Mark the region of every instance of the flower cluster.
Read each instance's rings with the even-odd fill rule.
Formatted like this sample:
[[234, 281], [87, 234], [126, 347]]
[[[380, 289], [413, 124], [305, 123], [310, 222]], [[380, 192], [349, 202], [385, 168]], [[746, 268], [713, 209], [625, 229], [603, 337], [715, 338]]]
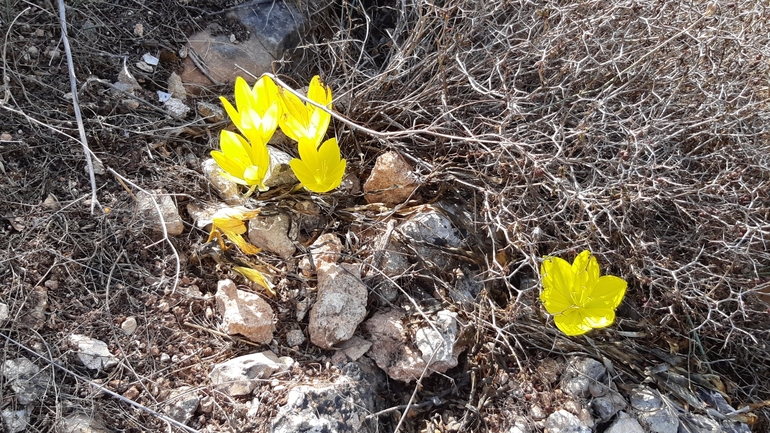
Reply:
[[600, 269], [596, 259], [588, 250], [580, 253], [571, 264], [558, 257], [546, 257], [541, 266], [542, 285], [544, 289], [540, 297], [547, 311], [554, 316], [554, 322], [561, 331], [570, 336], [581, 335], [595, 328], [609, 327], [615, 321], [615, 310], [620, 304], [626, 292], [627, 282], [619, 277], [610, 275], [600, 276]]
[[340, 185], [345, 172], [346, 160], [341, 158], [336, 138], [332, 138], [321, 143], [329, 127], [332, 95], [330, 90], [317, 75], [309, 82], [308, 99], [325, 108], [321, 109], [310, 103], [304, 103], [288, 90], [278, 87], [270, 77], [264, 75], [250, 88], [244, 79], [240, 77], [235, 82], [235, 107], [226, 98], [221, 97], [223, 105], [240, 134], [229, 131], [222, 131], [220, 137], [220, 151], [212, 151], [212, 156], [228, 178], [237, 183], [251, 187], [250, 192], [257, 188], [261, 191], [268, 189], [264, 183], [269, 168], [270, 160], [267, 144], [278, 127], [289, 137], [298, 142], [299, 157], [291, 160], [290, 165], [297, 178], [306, 189], [319, 193], [331, 191]]

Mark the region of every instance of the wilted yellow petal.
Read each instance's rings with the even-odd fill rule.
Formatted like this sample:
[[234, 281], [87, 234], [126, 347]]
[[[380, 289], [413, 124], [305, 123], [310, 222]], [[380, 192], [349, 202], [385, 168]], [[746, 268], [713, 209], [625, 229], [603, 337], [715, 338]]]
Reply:
[[271, 297], [275, 297], [276, 293], [274, 289], [274, 285], [259, 271], [255, 269], [247, 267], [241, 267], [237, 266], [233, 268], [235, 270], [251, 281], [261, 286], [267, 290]]

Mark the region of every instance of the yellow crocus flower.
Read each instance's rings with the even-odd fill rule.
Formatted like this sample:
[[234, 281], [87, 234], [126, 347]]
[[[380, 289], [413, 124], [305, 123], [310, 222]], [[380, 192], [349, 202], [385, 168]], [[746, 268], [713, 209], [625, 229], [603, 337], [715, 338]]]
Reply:
[[318, 147], [309, 140], [300, 141], [298, 147], [300, 159], [295, 158], [290, 161], [290, 165], [295, 175], [305, 188], [316, 193], [324, 193], [333, 190], [341, 184], [346, 168], [346, 160], [341, 158], [340, 151], [336, 138], [331, 138]]
[[[277, 126], [277, 122], [282, 113], [282, 103], [280, 99], [278, 88], [271, 78], [267, 76], [262, 76], [251, 89], [242, 77], [237, 77], [235, 85], [235, 108], [224, 96], [219, 97], [231, 120], [243, 135], [250, 139], [254, 133], [258, 133], [265, 144], [269, 141]], [[276, 111], [268, 113], [271, 109]]]
[[[332, 116], [326, 111], [308, 103], [303, 103], [297, 96], [281, 88], [279, 93], [283, 106], [283, 112], [279, 120], [279, 124], [283, 132], [289, 137], [299, 142], [309, 142], [316, 146], [321, 142], [325, 135]], [[331, 89], [324, 84], [319, 76], [314, 76], [310, 83], [307, 98], [330, 110], [332, 109], [332, 96]]]
[[571, 265], [559, 257], [545, 257], [540, 270], [544, 289], [540, 297], [547, 311], [554, 316], [554, 321], [557, 327], [568, 336], [581, 335], [595, 328], [609, 327], [615, 321], [615, 310], [621, 303], [627, 289], [627, 281], [612, 275], [600, 276], [600, 269], [596, 259], [588, 250], [580, 252]]

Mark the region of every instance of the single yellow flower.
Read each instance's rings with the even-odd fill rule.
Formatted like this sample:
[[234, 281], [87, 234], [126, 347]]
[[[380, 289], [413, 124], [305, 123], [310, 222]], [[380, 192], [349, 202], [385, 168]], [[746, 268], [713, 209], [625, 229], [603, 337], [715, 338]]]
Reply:
[[265, 289], [271, 297], [275, 297], [276, 293], [273, 284], [267, 279], [263, 273], [255, 269], [248, 267], [236, 266], [232, 268], [251, 281], [257, 284]]
[[215, 237], [223, 250], [227, 249], [223, 242], [222, 235], [224, 235], [234, 243], [246, 254], [257, 254], [261, 250], [248, 242], [241, 236], [247, 231], [244, 221], [252, 219], [257, 216], [260, 212], [259, 210], [251, 210], [244, 207], [229, 207], [218, 210], [212, 217], [212, 228], [207, 242], [211, 242]]
[[[309, 142], [316, 146], [321, 142], [325, 135], [332, 116], [326, 111], [316, 107], [309, 103], [303, 103], [298, 97], [281, 88], [279, 92], [283, 106], [283, 112], [279, 120], [279, 124], [283, 132], [289, 137], [299, 142]], [[319, 76], [314, 76], [310, 83], [307, 98], [330, 110], [332, 109], [332, 96], [331, 89], [324, 84]]]
[[251, 89], [242, 77], [237, 77], [235, 85], [235, 107], [224, 97], [219, 97], [231, 120], [243, 135], [252, 141], [252, 135], [257, 134], [265, 144], [269, 141], [276, 129], [282, 113], [282, 103], [280, 99], [278, 88], [270, 77], [262, 76]]
[[340, 150], [336, 138], [331, 138], [318, 147], [308, 141], [301, 141], [298, 146], [300, 159], [294, 158], [289, 163], [295, 175], [305, 188], [316, 193], [324, 193], [333, 190], [341, 184], [346, 168], [346, 159], [341, 159]]
[[223, 171], [223, 175], [234, 182], [239, 184], [258, 187], [262, 191], [268, 190], [264, 183], [269, 166], [270, 158], [267, 145], [256, 136], [249, 142], [242, 136], [234, 132], [223, 130], [220, 134], [220, 145], [221, 151], [212, 151], [211, 155]]
[[609, 327], [615, 321], [615, 310], [620, 304], [626, 292], [627, 282], [619, 277], [610, 275], [600, 276], [600, 269], [596, 259], [588, 250], [580, 253], [571, 265], [566, 261], [557, 257], [546, 257], [540, 268], [543, 288], [540, 298], [548, 312], [553, 315], [556, 326], [568, 336], [581, 335], [595, 328]]

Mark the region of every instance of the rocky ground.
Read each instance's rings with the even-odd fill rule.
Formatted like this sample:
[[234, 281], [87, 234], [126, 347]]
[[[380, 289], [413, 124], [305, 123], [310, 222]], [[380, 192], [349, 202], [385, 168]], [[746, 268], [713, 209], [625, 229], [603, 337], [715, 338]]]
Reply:
[[[0, 12], [3, 35], [3, 98], [0, 107], [0, 321], [4, 352], [0, 372], [0, 424], [6, 432], [210, 431], [610, 433], [759, 432], [769, 429], [770, 258], [765, 245], [770, 229], [767, 16], [752, 2], [682, 5], [635, 2], [554, 2], [413, 4], [409, 2], [324, 3], [196, 0], [143, 2], [67, 1], [65, 18], [54, 3], [7, 2]], [[280, 133], [271, 142], [270, 190], [245, 198], [244, 190], [221, 175], [210, 155], [223, 128], [233, 128], [217, 97], [232, 97], [235, 76], [257, 77], [265, 72], [299, 91], [317, 73], [332, 87], [336, 117], [328, 134], [337, 136], [349, 167], [341, 187], [326, 195], [299, 189], [288, 165], [296, 146]], [[539, 264], [545, 254], [571, 259], [582, 249], [593, 250], [605, 271], [630, 282], [614, 326], [579, 337], [563, 336], [540, 304]], [[208, 242], [212, 213], [226, 205], [258, 209], [243, 236], [262, 251], [248, 256], [231, 243]], [[270, 283], [257, 285], [236, 270], [244, 265], [259, 270]]]

